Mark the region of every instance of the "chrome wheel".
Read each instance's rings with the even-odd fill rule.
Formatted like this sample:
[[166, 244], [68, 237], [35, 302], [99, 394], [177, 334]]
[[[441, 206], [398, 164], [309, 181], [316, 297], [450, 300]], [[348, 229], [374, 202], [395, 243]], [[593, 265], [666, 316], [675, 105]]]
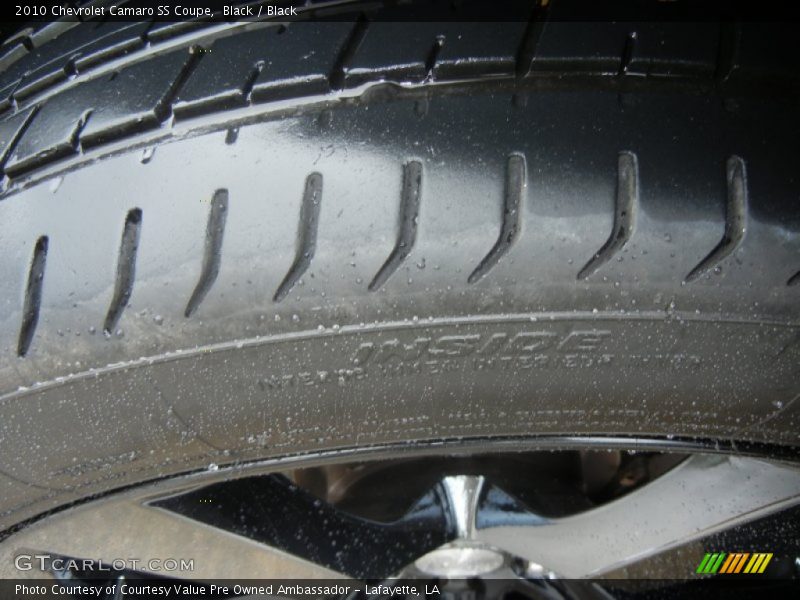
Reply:
[[[673, 452], [611, 449], [626, 442], [560, 439], [523, 444], [518, 442], [492, 443], [392, 448], [220, 467], [127, 490], [52, 514], [8, 536], [0, 545], [4, 577], [55, 577], [63, 580], [163, 578], [197, 581], [272, 579], [323, 579], [387, 585], [426, 580], [457, 587], [481, 581], [485, 597], [502, 597], [511, 590], [533, 597], [543, 590], [568, 596], [608, 597], [609, 591], [596, 582], [621, 577], [644, 579], [693, 579], [706, 550], [770, 552], [771, 573], [793, 577], [797, 539], [783, 539], [773, 524], [795, 520], [800, 504], [800, 469], [795, 464], [728, 454]], [[772, 522], [773, 539], [754, 540], [749, 525]], [[563, 449], [535, 450], [549, 445]]]

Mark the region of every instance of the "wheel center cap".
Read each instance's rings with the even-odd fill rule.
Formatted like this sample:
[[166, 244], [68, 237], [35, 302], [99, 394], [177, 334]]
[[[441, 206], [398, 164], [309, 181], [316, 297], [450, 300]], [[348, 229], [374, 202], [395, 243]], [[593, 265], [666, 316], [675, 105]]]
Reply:
[[439, 548], [422, 556], [415, 561], [416, 567], [421, 571], [431, 576], [450, 578], [465, 578], [482, 576], [497, 570], [503, 566], [505, 559], [504, 554], [488, 548], [452, 546]]

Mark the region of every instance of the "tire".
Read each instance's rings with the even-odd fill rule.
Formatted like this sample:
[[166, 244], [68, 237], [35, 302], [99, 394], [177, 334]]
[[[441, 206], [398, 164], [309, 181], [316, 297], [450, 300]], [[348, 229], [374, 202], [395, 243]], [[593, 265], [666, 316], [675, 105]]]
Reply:
[[368, 13], [359, 20], [257, 25], [158, 24], [51, 25], [3, 47], [2, 160], [5, 177], [0, 209], [0, 495], [0, 513], [7, 528], [67, 503], [144, 481], [219, 464], [374, 445], [479, 438], [605, 436], [749, 445], [792, 452], [800, 441], [800, 231], [797, 61], [781, 44], [780, 25], [594, 23], [586, 36], [580, 24], [557, 20], [556, 7], [535, 10], [530, 21], [393, 23]]

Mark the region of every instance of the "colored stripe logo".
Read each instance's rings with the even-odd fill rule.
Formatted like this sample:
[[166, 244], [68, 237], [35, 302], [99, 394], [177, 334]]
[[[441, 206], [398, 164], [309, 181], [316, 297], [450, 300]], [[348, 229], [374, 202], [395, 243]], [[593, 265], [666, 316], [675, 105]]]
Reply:
[[706, 553], [696, 570], [697, 574], [758, 574], [763, 573], [773, 556], [773, 553], [722, 553]]

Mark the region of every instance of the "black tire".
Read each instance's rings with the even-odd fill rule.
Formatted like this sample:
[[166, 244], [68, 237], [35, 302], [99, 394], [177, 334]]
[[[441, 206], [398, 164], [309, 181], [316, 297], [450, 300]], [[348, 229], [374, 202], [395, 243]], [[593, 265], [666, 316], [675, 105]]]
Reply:
[[797, 448], [800, 429], [800, 230], [797, 63], [782, 44], [779, 25], [593, 23], [591, 36], [537, 8], [528, 23], [383, 23], [373, 14], [348, 22], [216, 26], [106, 23], [101, 35], [87, 23], [30, 35], [3, 47], [5, 113], [0, 124], [0, 152], [6, 177], [0, 207], [0, 383], [0, 508], [6, 528], [67, 502], [146, 480], [221, 463], [377, 444], [478, 437], [637, 436]]

